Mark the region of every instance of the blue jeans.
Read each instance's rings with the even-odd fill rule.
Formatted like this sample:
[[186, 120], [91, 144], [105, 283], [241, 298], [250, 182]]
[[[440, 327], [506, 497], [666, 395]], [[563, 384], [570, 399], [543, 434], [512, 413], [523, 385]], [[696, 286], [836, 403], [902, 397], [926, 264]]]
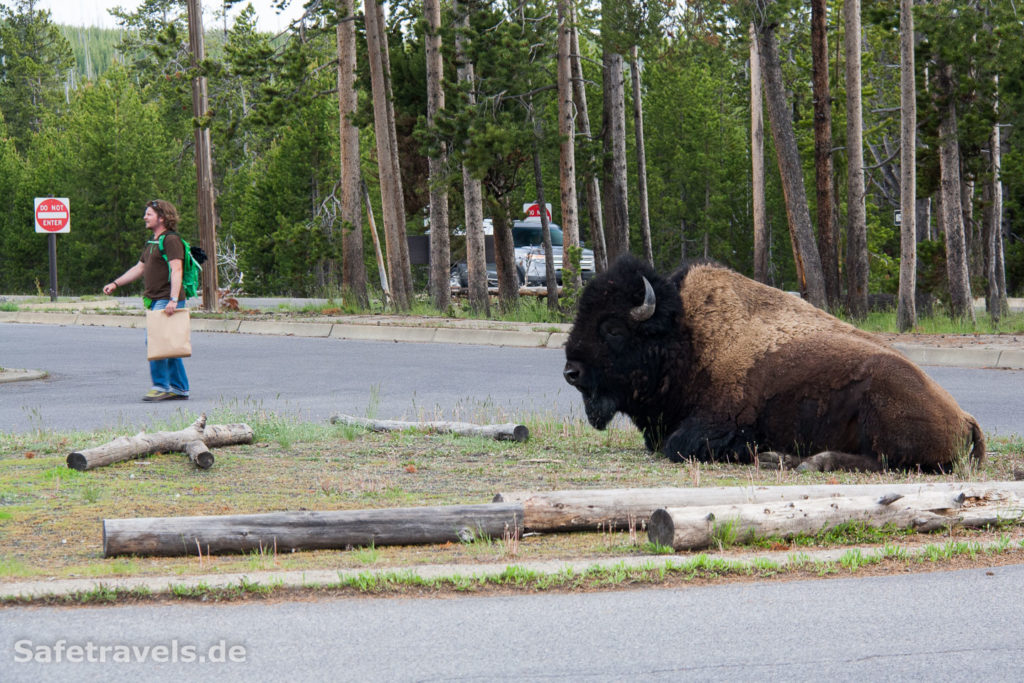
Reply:
[[[170, 358], [161, 360], [149, 361], [151, 378], [153, 389], [166, 392], [170, 392], [181, 395], [189, 395], [189, 384], [187, 375], [181, 358]], [[150, 310], [163, 310], [171, 300], [166, 299], [154, 301]], [[179, 311], [187, 306], [187, 302], [180, 305]]]

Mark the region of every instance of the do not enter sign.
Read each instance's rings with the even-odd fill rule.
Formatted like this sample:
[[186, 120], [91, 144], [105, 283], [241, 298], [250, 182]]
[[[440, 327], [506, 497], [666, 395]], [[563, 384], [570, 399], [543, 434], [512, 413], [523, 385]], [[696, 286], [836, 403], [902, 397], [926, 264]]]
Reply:
[[36, 198], [35, 199], [35, 233], [70, 233], [70, 214], [68, 198]]

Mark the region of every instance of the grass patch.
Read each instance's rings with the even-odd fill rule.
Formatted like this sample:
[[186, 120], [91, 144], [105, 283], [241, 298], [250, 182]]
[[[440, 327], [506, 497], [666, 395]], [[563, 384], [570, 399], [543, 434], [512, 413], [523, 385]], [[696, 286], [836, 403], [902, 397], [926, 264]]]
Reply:
[[[266, 570], [351, 569], [384, 566], [399, 570], [420, 565], [619, 557], [673, 553], [650, 543], [642, 526], [620, 531], [495, 538], [473, 537], [468, 542], [441, 545], [288, 552], [269, 547], [248, 554], [171, 558], [103, 558], [101, 520], [111, 518], [241, 514], [291, 510], [334, 510], [486, 503], [498, 492], [586, 488], [760, 486], [825, 483], [925, 483], [958, 480], [956, 475], [824, 473], [779, 472], [723, 463], [700, 463], [698, 471], [645, 451], [639, 432], [619, 420], [602, 433], [577, 420], [541, 415], [523, 419], [532, 432], [526, 444], [413, 432], [375, 433], [340, 425], [302, 423], [267, 413], [260, 406], [232, 404], [211, 412], [210, 423], [248, 422], [255, 429], [255, 443], [216, 449], [216, 465], [206, 472], [193, 468], [182, 453], [158, 454], [85, 472], [67, 469], [64, 460], [70, 451], [102, 444], [134, 429], [63, 433], [41, 431], [0, 435], [0, 579], [249, 573]], [[744, 547], [777, 549], [896, 544], [906, 539], [906, 531], [849, 525], [807, 538], [755, 540]], [[1024, 458], [1024, 438], [992, 438], [989, 458], [973, 478], [981, 480], [1012, 479], [1013, 464]], [[475, 421], [506, 422], [510, 417], [487, 405], [464, 407]], [[582, 586], [634, 581], [633, 571], [618, 570], [588, 578]], [[687, 576], [716, 575], [721, 568], [698, 556], [687, 559]], [[534, 580], [538, 590], [576, 585], [579, 576]], [[173, 430], [190, 425], [195, 416], [178, 414], [157, 428]], [[738, 547], [738, 539], [723, 528], [718, 536], [722, 548]], [[475, 582], [460, 581], [458, 590], [477, 590]], [[744, 571], [772, 572], [767, 566]]]
[[[919, 334], [953, 334], [960, 335], [983, 334], [1021, 334], [1024, 330], [1024, 313], [1012, 312], [1002, 317], [998, 324], [992, 322], [991, 317], [984, 313], [976, 314], [976, 321], [973, 325], [967, 320], [940, 315], [918, 318], [917, 325], [911, 332]], [[897, 333], [899, 330], [896, 310], [880, 312], [872, 312], [862, 321], [855, 322], [857, 326], [867, 331], [877, 333]], [[854, 322], [844, 317], [849, 322]]]

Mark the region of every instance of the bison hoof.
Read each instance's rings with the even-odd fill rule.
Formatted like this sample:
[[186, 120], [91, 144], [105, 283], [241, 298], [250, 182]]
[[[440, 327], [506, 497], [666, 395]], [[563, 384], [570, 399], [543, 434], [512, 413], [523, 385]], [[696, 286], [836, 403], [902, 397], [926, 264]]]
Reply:
[[802, 459], [791, 455], [772, 451], [762, 452], [757, 454], [758, 467], [762, 469], [791, 469], [798, 468], [802, 463]]

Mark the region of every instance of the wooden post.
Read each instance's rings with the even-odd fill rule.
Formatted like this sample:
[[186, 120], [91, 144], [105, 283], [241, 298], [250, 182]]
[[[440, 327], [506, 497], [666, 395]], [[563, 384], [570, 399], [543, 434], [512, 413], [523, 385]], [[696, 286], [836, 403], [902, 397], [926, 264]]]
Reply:
[[523, 509], [519, 504], [495, 505], [474, 505], [343, 511], [300, 511], [242, 515], [157, 518], [107, 519], [103, 521], [103, 545], [105, 557], [127, 554], [169, 556], [242, 552], [289, 552], [296, 550], [345, 548], [349, 546], [370, 546], [468, 542], [478, 538], [518, 537], [522, 531]]

